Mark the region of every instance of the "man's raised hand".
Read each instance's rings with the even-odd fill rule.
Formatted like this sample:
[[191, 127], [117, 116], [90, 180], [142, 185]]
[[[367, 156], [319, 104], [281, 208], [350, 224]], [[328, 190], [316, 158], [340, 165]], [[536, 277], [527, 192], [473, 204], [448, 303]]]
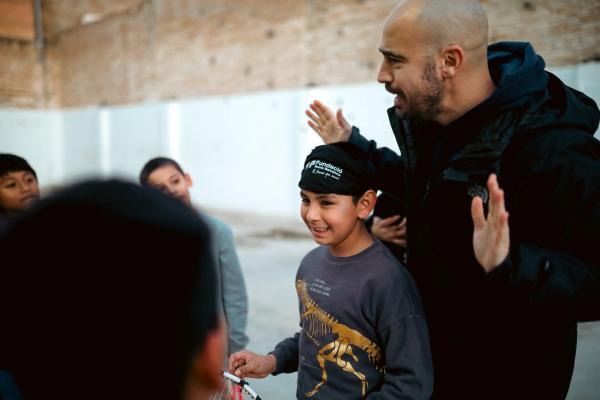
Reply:
[[308, 117], [309, 117], [308, 124], [321, 138], [325, 144], [329, 144], [337, 142], [344, 142], [349, 140], [352, 129], [351, 125], [347, 122], [342, 113], [342, 109], [338, 109], [335, 114], [329, 108], [319, 101], [315, 99], [309, 106], [310, 109], [305, 112]]
[[509, 253], [510, 242], [508, 221], [509, 213], [505, 210], [504, 197], [504, 192], [499, 187], [496, 175], [491, 174], [487, 182], [487, 187], [489, 195], [489, 206], [487, 220], [484, 214], [482, 199], [478, 197], [473, 198], [471, 208], [472, 217], [474, 225], [473, 242], [474, 253], [477, 260], [487, 273], [491, 272], [505, 260]]

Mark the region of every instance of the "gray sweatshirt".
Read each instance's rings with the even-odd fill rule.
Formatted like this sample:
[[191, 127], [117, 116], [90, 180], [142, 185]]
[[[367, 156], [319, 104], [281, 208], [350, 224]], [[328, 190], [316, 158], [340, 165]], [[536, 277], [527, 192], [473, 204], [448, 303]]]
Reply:
[[299, 301], [301, 331], [279, 343], [273, 352], [277, 360], [276, 373], [298, 371], [297, 399], [325, 399], [329, 400], [344, 399], [428, 399], [432, 393], [433, 374], [427, 327], [418, 291], [409, 273], [381, 242], [375, 239], [374, 244], [359, 254], [349, 257], [334, 257], [326, 246], [321, 246], [308, 253], [301, 262], [296, 278], [296, 285]]

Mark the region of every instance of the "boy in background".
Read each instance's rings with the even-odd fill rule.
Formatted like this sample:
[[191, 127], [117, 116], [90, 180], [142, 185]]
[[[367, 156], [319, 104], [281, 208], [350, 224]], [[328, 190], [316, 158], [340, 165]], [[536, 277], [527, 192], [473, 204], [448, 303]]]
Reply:
[[0, 153], [0, 219], [12, 217], [27, 209], [38, 200], [40, 196], [36, 173], [26, 160], [16, 155], [5, 153]]
[[301, 216], [317, 243], [321, 245], [307, 254], [301, 262], [295, 279], [300, 306], [300, 332], [280, 342], [270, 354], [262, 356], [245, 350], [232, 355], [229, 361], [229, 369], [241, 377], [263, 377], [269, 374], [298, 371], [297, 399], [428, 399], [432, 391], [433, 378], [427, 328], [418, 291], [408, 272], [381, 242], [369, 234], [364, 222], [375, 206], [374, 170], [363, 152], [348, 142], [316, 147], [306, 159], [300, 182]]
[[[248, 312], [247, 295], [245, 284], [235, 247], [232, 231], [224, 222], [204, 214], [205, 219], [213, 232], [213, 253], [217, 267], [220, 297], [228, 328], [228, 354], [244, 349], [249, 341], [245, 333]], [[180, 165], [175, 160], [164, 157], [158, 157], [148, 161], [141, 170], [139, 179], [142, 186], [158, 189], [164, 193], [178, 199], [191, 209], [195, 211], [189, 190], [193, 183], [190, 175], [184, 172]]]

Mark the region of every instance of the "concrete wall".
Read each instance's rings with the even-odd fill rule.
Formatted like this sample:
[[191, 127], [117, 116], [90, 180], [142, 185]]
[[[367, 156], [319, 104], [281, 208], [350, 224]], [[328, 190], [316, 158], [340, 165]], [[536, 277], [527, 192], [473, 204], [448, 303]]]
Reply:
[[[66, 111], [0, 110], [0, 151], [17, 153], [27, 158], [38, 172], [43, 187], [59, 186], [88, 177], [119, 177], [136, 180], [142, 165], [151, 157], [165, 155], [175, 157], [193, 176], [192, 199], [205, 207], [278, 216], [296, 217], [299, 201], [297, 183], [304, 158], [311, 148], [321, 143], [318, 138], [306, 125], [305, 108], [315, 98], [335, 107], [343, 107], [347, 119], [380, 144], [397, 150], [385, 111], [393, 102], [392, 96], [376, 83], [364, 84], [327, 86], [305, 89], [274, 91], [122, 106], [92, 107], [72, 109]], [[600, 63], [590, 63], [573, 68], [556, 68], [552, 70], [573, 87], [581, 89], [600, 103]]]
[[64, 170], [64, 159], [63, 154], [65, 149], [63, 139], [63, 127], [64, 113], [58, 111], [26, 110], [12, 110], [0, 109], [0, 152], [13, 153], [26, 158], [35, 170], [41, 183], [56, 184], [63, 182], [65, 177]]
[[[66, 111], [0, 110], [0, 151], [17, 153], [27, 158], [37, 171], [43, 188], [53, 188], [91, 177], [115, 177], [136, 180], [140, 169], [149, 158], [164, 154], [176, 158], [193, 176], [192, 198], [205, 207], [293, 217], [297, 214], [298, 196], [297, 182], [304, 158], [311, 148], [320, 143], [317, 137], [307, 126], [303, 111], [311, 100], [316, 98], [347, 109], [347, 117], [385, 144], [396, 146], [387, 126], [385, 110], [393, 99], [377, 83], [342, 87], [328, 87], [305, 90], [264, 92], [244, 95], [125, 106], [81, 108]], [[371, 99], [368, 103], [363, 102], [366, 95]]]

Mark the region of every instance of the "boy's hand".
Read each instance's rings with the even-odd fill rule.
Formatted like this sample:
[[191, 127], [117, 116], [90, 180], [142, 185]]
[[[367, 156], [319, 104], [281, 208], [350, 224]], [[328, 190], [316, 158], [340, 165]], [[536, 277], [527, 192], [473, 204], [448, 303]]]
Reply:
[[252, 378], [262, 378], [274, 372], [276, 368], [276, 360], [274, 355], [270, 354], [263, 356], [247, 350], [242, 350], [231, 355], [229, 359], [229, 370], [237, 376], [241, 378], [251, 377]]
[[509, 215], [505, 209], [504, 200], [504, 192], [499, 187], [496, 175], [492, 173], [487, 181], [487, 185], [489, 196], [489, 203], [487, 219], [485, 218], [482, 201], [480, 197], [473, 197], [471, 211], [474, 225], [473, 242], [474, 251], [476, 259], [484, 269], [487, 274], [500, 265], [508, 256], [510, 244], [508, 219]]
[[342, 110], [338, 109], [336, 115], [330, 109], [322, 103], [315, 99], [309, 106], [311, 110], [306, 110], [306, 114], [309, 118], [308, 124], [321, 138], [325, 144], [329, 144], [337, 142], [345, 142], [349, 140], [351, 134], [352, 128], [350, 124], [346, 120], [342, 114]]
[[383, 219], [376, 216], [373, 219], [371, 230], [372, 234], [382, 241], [390, 242], [403, 247], [406, 247], [406, 218], [403, 218], [399, 224], [400, 214]]

